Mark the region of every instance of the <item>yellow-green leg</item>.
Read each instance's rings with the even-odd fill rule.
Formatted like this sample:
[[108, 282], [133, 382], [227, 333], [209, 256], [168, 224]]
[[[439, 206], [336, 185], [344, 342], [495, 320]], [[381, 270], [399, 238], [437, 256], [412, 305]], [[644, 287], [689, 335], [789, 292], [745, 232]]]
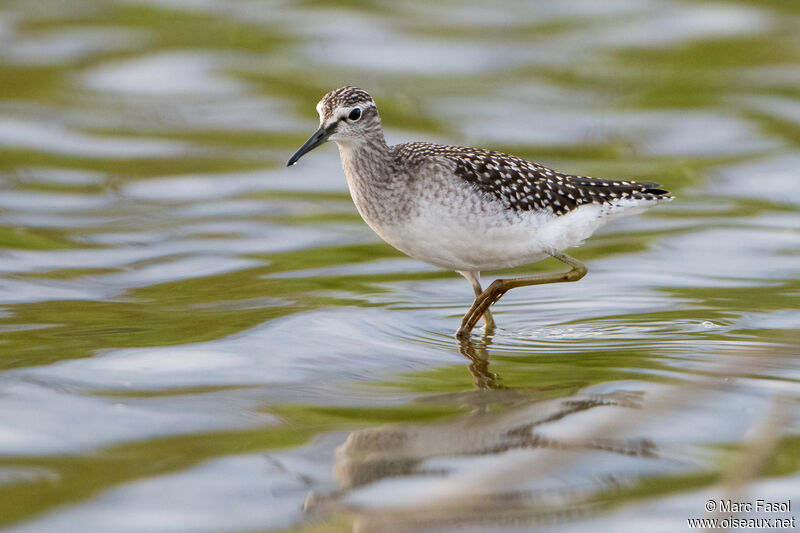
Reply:
[[[483, 290], [480, 283], [480, 271], [456, 271], [466, 278], [471, 284], [475, 294], [476, 299], [482, 294]], [[494, 330], [496, 326], [495, 322], [491, 313], [487, 308], [482, 315], [484, 320], [485, 330], [486, 334], [491, 334]]]
[[462, 319], [462, 323], [456, 334], [457, 339], [468, 337], [478, 320], [488, 312], [490, 306], [496, 302], [508, 291], [517, 287], [554, 283], [579, 281], [588, 271], [583, 263], [561, 252], [552, 252], [551, 256], [572, 267], [568, 272], [540, 274], [527, 277], [503, 279], [498, 279], [494, 281], [483, 291], [477, 294], [472, 306]]

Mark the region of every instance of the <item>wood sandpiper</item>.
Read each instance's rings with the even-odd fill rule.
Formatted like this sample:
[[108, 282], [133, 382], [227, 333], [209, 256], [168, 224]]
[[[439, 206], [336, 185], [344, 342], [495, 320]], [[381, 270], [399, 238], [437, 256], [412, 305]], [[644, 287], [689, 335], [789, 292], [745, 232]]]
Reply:
[[[367, 92], [355, 87], [347, 86], [327, 93], [316, 106], [321, 126], [288, 161], [288, 166], [295, 164], [304, 154], [329, 140], [337, 142], [344, 172], [353, 201], [363, 220], [386, 242], [415, 259], [458, 272], [472, 284], [475, 297], [456, 334], [458, 338], [466, 338], [482, 316], [488, 332], [495, 328], [489, 308], [508, 290], [523, 286], [580, 280], [587, 272], [584, 264], [564, 253], [565, 249], [579, 245], [604, 223], [613, 217], [636, 213], [673, 197], [656, 183], [608, 180], [564, 174], [512, 155], [483, 149], [414, 142], [390, 146], [386, 144], [375, 102]], [[483, 291], [480, 282], [480, 271], [508, 268], [532, 263], [551, 256], [571, 267], [569, 271], [495, 280]]]

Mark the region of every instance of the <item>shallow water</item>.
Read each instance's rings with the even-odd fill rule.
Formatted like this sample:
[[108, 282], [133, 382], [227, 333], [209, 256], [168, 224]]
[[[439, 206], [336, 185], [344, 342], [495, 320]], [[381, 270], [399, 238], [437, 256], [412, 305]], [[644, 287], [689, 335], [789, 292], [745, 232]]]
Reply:
[[[788, 1], [502, 2], [305, 2], [190, 0], [35, 2], [11, 1], [0, 8], [0, 526], [9, 531], [518, 531], [683, 531], [710, 498], [785, 501], [800, 491], [800, 178], [800, 7]], [[322, 147], [288, 170], [284, 162], [316, 127], [314, 105], [324, 92], [345, 84], [362, 85], [377, 99], [390, 142], [419, 139], [503, 149], [573, 173], [654, 180], [676, 193], [678, 200], [637, 217], [614, 221], [573, 252], [590, 270], [581, 282], [513, 290], [494, 308], [499, 330], [461, 345], [451, 337], [472, 297], [464, 279], [405, 257], [377, 239], [359, 218], [350, 200], [334, 146]], [[547, 261], [516, 272], [558, 268]]]

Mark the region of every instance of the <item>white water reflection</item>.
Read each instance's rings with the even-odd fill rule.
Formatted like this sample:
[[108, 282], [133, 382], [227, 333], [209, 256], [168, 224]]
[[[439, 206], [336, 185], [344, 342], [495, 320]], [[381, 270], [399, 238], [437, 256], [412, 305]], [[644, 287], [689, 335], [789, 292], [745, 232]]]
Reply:
[[1, 279], [0, 284], [0, 303], [5, 305], [36, 302], [47, 301], [80, 300], [101, 300], [114, 297], [119, 294], [118, 290], [82, 283], [67, 282], [50, 280], [28, 279]]
[[[37, 380], [19, 379], [24, 373], [15, 378], [7, 373], [0, 385], [3, 407], [0, 411], [0, 453], [7, 455], [44, 455], [82, 452], [100, 446], [164, 436], [266, 425], [275, 421], [270, 415], [252, 410], [252, 400], [230, 398], [227, 402], [210, 405], [206, 395], [188, 395], [165, 402], [120, 398], [108, 398], [84, 393], [80, 390]], [[205, 366], [210, 370], [217, 368]]]
[[40, 183], [61, 184], [77, 186], [96, 185], [102, 184], [107, 178], [107, 173], [78, 170], [53, 167], [28, 167], [26, 168], [19, 168], [15, 170], [13, 177], [25, 183]]
[[704, 39], [720, 38], [769, 32], [777, 21], [767, 11], [733, 4], [715, 4], [675, 6], [663, 3], [658, 9], [650, 10], [635, 17], [627, 18], [592, 29], [568, 32], [558, 40], [567, 46], [578, 47], [660, 47]]
[[225, 56], [211, 55], [187, 51], [177, 52], [161, 53], [129, 60], [115, 64], [101, 66], [86, 73], [85, 78], [87, 85], [95, 90], [156, 96], [227, 95], [243, 92], [246, 88], [244, 84], [236, 80], [224, 77], [219, 72], [226, 61]]
[[79, 530], [86, 533], [127, 532], [177, 533], [189, 530], [196, 532], [243, 531], [265, 528], [285, 528], [303, 518], [302, 503], [311, 479], [318, 483], [331, 477], [330, 471], [316, 459], [331, 452], [330, 446], [323, 443], [299, 448], [287, 453], [279, 453], [266, 457], [262, 454], [242, 455], [210, 461], [177, 473], [131, 482], [122, 487], [106, 491], [80, 507], [56, 512], [27, 524], [7, 529], [8, 533], [32, 533], [40, 531], [68, 531]]
[[[229, 338], [185, 345], [115, 350], [89, 358], [63, 361], [43, 367], [33, 368], [19, 372], [35, 379], [109, 390], [149, 389], [213, 386], [231, 386], [312, 382], [318, 379], [333, 383], [365, 376], [373, 372], [385, 372], [438, 361], [444, 363], [463, 363], [458, 352], [444, 353], [433, 347], [417, 346], [413, 352], [404, 351], [407, 342], [385, 326], [393, 321], [393, 313], [387, 310], [339, 309], [325, 309], [279, 318]], [[375, 332], [374, 337], [357, 339], [352, 334], [370, 326]], [[354, 350], [372, 354], [368, 360], [351, 357]], [[308, 337], [307, 323], [315, 323], [315, 336]]]
[[[175, 281], [216, 275], [266, 264], [263, 260], [249, 259], [239, 256], [258, 253], [273, 253], [352, 241], [347, 230], [341, 231], [331, 228], [324, 233], [308, 228], [262, 224], [208, 223], [187, 226], [183, 229], [186, 239], [176, 240], [174, 231], [147, 233], [100, 233], [84, 240], [111, 245], [99, 248], [36, 251], [5, 250], [0, 268], [0, 272], [13, 273], [42, 273], [64, 269], [110, 269], [123, 271], [103, 274], [85, 274], [73, 280], [55, 280], [31, 278], [12, 278], [0, 279], [0, 303], [14, 303], [72, 299], [103, 300], [121, 295], [128, 289]], [[224, 239], [192, 238], [193, 234], [201, 235], [214, 232], [231, 233], [231, 238]]]
[[[716, 178], [711, 189], [712, 193], [748, 198], [756, 198], [769, 202], [776, 201], [800, 205], [800, 182], [797, 171], [800, 166], [800, 154], [793, 153], [780, 155], [758, 160], [752, 160], [728, 166], [719, 167], [714, 173]], [[796, 217], [788, 216], [779, 224], [785, 227], [794, 223], [796, 228]]]
[[435, 109], [450, 120], [466, 137], [469, 142], [478, 142], [487, 147], [494, 143], [556, 145], [574, 145], [622, 140], [634, 147], [637, 153], [659, 156], [716, 156], [749, 151], [755, 152], [779, 147], [784, 144], [777, 138], [770, 139], [750, 122], [733, 114], [691, 110], [681, 111], [638, 111], [598, 109], [596, 101], [581, 102], [581, 98], [568, 102], [540, 99], [538, 92], [524, 97], [491, 98], [483, 105], [476, 107], [465, 98], [449, 98], [434, 102]]
[[173, 156], [189, 150], [189, 146], [184, 143], [173, 141], [121, 138], [86, 134], [75, 131], [57, 120], [41, 120], [37, 121], [5, 117], [0, 116], [0, 146], [20, 148], [65, 155], [120, 159]]
[[0, 56], [9, 61], [24, 64], [57, 64], [71, 62], [106, 53], [132, 50], [141, 47], [151, 40], [149, 33], [143, 30], [138, 30], [122, 27], [107, 27], [94, 29], [89, 28], [62, 30], [37, 35], [33, 37], [16, 34], [5, 38], [0, 29], [0, 39], [9, 39], [0, 49]]
[[62, 193], [53, 193], [35, 192], [28, 190], [3, 190], [0, 196], [0, 208], [32, 212], [40, 211], [45, 212], [82, 212], [106, 206], [113, 202], [113, 198], [96, 195]]
[[[361, 68], [388, 74], [407, 73], [460, 75], [515, 66], [530, 62], [535, 54], [517, 50], [514, 54], [514, 45], [509, 45], [466, 42], [457, 43], [447, 39], [393, 35], [387, 32], [378, 39], [364, 39], [360, 33], [350, 34], [349, 39], [324, 42], [314, 45], [307, 45], [307, 54], [318, 64], [346, 65], [357, 63]], [[395, 54], [398, 47], [406, 51], [401, 55]]]
[[265, 172], [260, 171], [245, 173], [229, 173], [213, 175], [193, 175], [160, 177], [132, 182], [123, 186], [121, 193], [126, 197], [153, 202], [171, 202], [175, 201], [188, 202], [196, 202], [200, 200], [214, 200], [246, 192], [266, 189]]

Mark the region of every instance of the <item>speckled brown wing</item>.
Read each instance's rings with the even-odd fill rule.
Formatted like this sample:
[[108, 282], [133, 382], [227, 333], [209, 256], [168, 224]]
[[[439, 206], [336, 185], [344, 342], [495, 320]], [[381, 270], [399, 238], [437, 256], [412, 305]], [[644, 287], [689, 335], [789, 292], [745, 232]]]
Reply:
[[612, 204], [619, 200], [628, 199], [654, 201], [671, 198], [669, 192], [659, 188], [658, 184], [650, 182], [619, 181], [564, 174], [515, 156], [499, 152], [465, 147], [447, 146], [425, 143], [408, 143], [401, 148], [407, 157], [427, 157], [438, 156], [452, 160], [455, 164], [455, 174], [481, 192], [499, 200], [509, 209], [519, 211], [540, 210], [549, 211], [556, 215], [564, 215], [585, 204]]

